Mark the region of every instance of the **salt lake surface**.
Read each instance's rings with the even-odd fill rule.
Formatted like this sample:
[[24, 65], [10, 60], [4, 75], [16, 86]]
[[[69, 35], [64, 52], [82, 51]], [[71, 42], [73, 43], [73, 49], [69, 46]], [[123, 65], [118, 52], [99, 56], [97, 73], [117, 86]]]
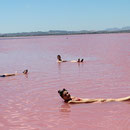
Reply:
[[[130, 34], [123, 33], [121, 34], [101, 34], [73, 35], [51, 36], [22, 37], [12, 38], [0, 38], [0, 73], [13, 73], [17, 70], [19, 74], [25, 69], [29, 70], [28, 76], [20, 75], [4, 78], [0, 78], [0, 130], [71, 130], [80, 130], [78, 129], [87, 130], [130, 130], [130, 102], [115, 102], [103, 103], [81, 104], [65, 104], [56, 91], [65, 87], [71, 94], [71, 95], [83, 98], [116, 98], [130, 96]], [[68, 63], [56, 63], [56, 57], [59, 53], [64, 60], [75, 60], [79, 58], [84, 58], [85, 62], [80, 64], [67, 62]]]

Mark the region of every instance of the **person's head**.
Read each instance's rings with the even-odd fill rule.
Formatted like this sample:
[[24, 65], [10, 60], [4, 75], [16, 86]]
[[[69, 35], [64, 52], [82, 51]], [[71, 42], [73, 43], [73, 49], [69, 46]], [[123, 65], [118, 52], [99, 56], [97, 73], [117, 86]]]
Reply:
[[26, 74], [28, 73], [28, 70], [24, 70], [23, 73]]
[[61, 56], [59, 55], [57, 55], [57, 59], [60, 61], [62, 61]]
[[59, 90], [58, 92], [61, 97], [63, 98], [65, 102], [69, 102], [67, 101], [71, 100], [71, 96], [66, 89], [62, 89], [64, 90]]

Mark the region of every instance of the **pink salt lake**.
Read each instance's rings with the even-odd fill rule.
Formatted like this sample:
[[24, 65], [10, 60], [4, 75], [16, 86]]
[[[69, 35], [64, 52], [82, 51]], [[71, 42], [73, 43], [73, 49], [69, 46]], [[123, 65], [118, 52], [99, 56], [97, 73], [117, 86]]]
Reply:
[[[65, 87], [73, 96], [85, 98], [116, 98], [130, 96], [130, 34], [124, 33], [121, 34], [113, 34], [73, 35], [28, 37], [6, 38], [0, 38], [0, 73], [12, 73], [16, 71], [21, 72], [25, 69], [29, 70], [28, 76], [21, 75], [3, 78], [0, 78], [0, 130], [72, 130], [130, 130], [130, 102], [117, 102], [103, 103], [81, 104], [65, 104], [56, 91]], [[81, 64], [75, 63], [56, 63], [56, 57], [59, 53], [64, 60], [76, 60], [79, 58], [84, 58], [85, 62]]]

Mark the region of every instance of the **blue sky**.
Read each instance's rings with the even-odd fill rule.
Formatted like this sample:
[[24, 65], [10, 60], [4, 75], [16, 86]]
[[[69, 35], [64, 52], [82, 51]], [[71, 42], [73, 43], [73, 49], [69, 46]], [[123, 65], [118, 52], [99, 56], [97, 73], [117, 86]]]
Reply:
[[22, 32], [39, 31], [60, 30], [74, 30], [72, 31], [79, 30], [101, 30], [103, 29], [116, 27], [120, 28], [126, 26], [130, 26], [130, 0], [0, 0], [0, 33], [7, 33]]

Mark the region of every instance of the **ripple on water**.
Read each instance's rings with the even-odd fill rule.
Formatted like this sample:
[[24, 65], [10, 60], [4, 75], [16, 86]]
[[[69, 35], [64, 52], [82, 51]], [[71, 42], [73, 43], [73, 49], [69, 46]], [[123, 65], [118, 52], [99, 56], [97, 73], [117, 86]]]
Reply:
[[[125, 130], [130, 129], [130, 113], [129, 108], [130, 104], [129, 102], [121, 103], [105, 103], [97, 104], [99, 103], [91, 104], [65, 104], [56, 91], [65, 87], [73, 96], [88, 98], [115, 98], [128, 96], [130, 91], [129, 73], [130, 75], [129, 66], [129, 40], [128, 38], [130, 34], [107, 34], [101, 35], [82, 35], [68, 36], [66, 40], [66, 36], [32, 37], [10, 39], [6, 38], [0, 40], [0, 57], [2, 62], [0, 62], [1, 74], [6, 73], [13, 73], [17, 70], [20, 74], [25, 69], [29, 69], [29, 73], [28, 76], [21, 75], [4, 78], [0, 78], [0, 129], [18, 130], [49, 129], [85, 129], [123, 129]], [[57, 54], [61, 54], [64, 59], [71, 60], [80, 58], [84, 58], [85, 60], [84, 64], [71, 63], [69, 62], [60, 64], [56, 63], [56, 58]]]

